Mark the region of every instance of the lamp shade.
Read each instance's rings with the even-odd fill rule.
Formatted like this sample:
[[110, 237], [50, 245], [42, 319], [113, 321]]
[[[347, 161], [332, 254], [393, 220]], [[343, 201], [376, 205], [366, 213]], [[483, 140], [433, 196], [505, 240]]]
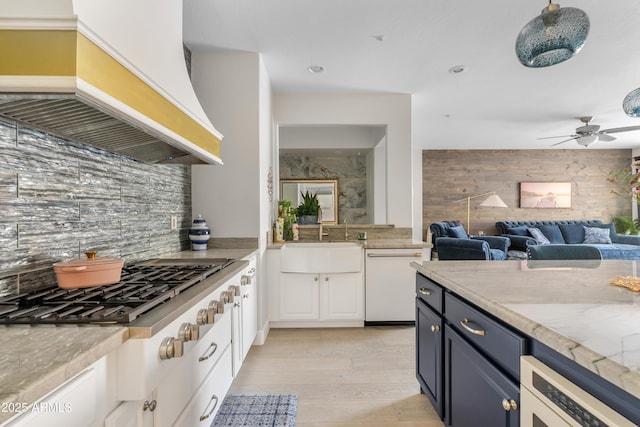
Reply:
[[554, 65], [569, 59], [579, 52], [584, 45], [589, 31], [590, 25], [589, 19], [586, 13], [579, 9], [570, 7], [562, 8], [555, 4], [550, 3], [548, 7], [542, 10], [541, 14], [525, 25], [518, 35], [516, 42], [516, 54], [523, 65], [536, 68]]
[[504, 201], [496, 194], [491, 194], [490, 196], [481, 203], [480, 202], [480, 206], [485, 207], [504, 207], [504, 208], [508, 207]]
[[626, 95], [623, 101], [623, 109], [626, 114], [631, 117], [640, 117], [640, 88], [637, 88]]

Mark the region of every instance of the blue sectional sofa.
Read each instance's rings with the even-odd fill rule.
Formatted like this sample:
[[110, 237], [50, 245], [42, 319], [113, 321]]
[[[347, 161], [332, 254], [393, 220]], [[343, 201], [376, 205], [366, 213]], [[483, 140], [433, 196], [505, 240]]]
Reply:
[[[526, 251], [527, 246], [539, 244], [587, 244], [597, 247], [600, 251], [604, 259], [640, 260], [640, 236], [634, 235], [621, 235], [617, 233], [613, 224], [605, 224], [598, 220], [548, 220], [544, 221], [498, 221], [495, 225], [500, 235], [507, 237], [511, 240], [510, 251]], [[599, 229], [608, 230], [608, 234], [604, 231], [600, 232], [592, 229]], [[610, 242], [602, 237], [608, 235]], [[536, 231], [531, 229], [538, 229], [542, 235]], [[597, 236], [594, 241], [593, 235]], [[543, 241], [546, 237], [547, 242]]]

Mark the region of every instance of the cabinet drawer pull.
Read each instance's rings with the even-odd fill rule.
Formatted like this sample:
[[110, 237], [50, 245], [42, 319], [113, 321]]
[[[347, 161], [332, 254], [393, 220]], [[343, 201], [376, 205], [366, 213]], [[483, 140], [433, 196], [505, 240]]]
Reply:
[[217, 350], [218, 345], [214, 342], [213, 341], [207, 350], [208, 352], [213, 346], [213, 349], [209, 352], [211, 353], [199, 357], [199, 362], [202, 362], [210, 358]]
[[431, 327], [431, 331], [434, 332], [439, 332], [440, 330], [440, 326], [438, 325], [432, 325]]
[[[214, 411], [217, 406], [218, 401], [218, 397], [214, 394], [211, 399], [208, 403], [206, 408], [202, 415], [200, 417], [200, 421], [203, 421], [207, 419]], [[215, 399], [215, 403], [211, 409], [208, 413], [206, 413], [208, 408], [212, 401], [214, 401]]]
[[419, 288], [418, 292], [423, 295], [428, 296], [432, 295], [432, 291], [426, 288]]
[[512, 399], [508, 400], [507, 399], [503, 399], [502, 401], [502, 405], [505, 411], [510, 412], [508, 411], [514, 410], [514, 411], [518, 409], [518, 405], [517, 402]]
[[143, 411], [148, 411], [152, 412], [156, 409], [157, 405], [157, 401], [155, 400], [151, 400], [153, 401], [145, 401], [143, 405]]
[[460, 321], [460, 324], [464, 329], [473, 334], [481, 336], [485, 336], [486, 332], [486, 331], [479, 329], [474, 329], [470, 327], [467, 325], [470, 321], [466, 318], [464, 318], [464, 319]]

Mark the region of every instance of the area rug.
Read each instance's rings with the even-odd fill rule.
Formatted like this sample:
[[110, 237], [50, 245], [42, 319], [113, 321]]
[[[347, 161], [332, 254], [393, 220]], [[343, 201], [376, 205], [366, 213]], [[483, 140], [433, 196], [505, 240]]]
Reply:
[[227, 395], [224, 400], [211, 426], [216, 427], [257, 426], [290, 427], [295, 426], [297, 406], [297, 395], [291, 394], [266, 394], [264, 395]]

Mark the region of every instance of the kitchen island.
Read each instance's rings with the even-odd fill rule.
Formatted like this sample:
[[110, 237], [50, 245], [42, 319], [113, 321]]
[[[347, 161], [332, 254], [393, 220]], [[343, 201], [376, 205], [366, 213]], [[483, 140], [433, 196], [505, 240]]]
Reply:
[[578, 365], [576, 372], [589, 376], [593, 374], [614, 391], [621, 391], [619, 399], [625, 400], [628, 407], [640, 407], [640, 294], [610, 284], [609, 280], [621, 276], [639, 276], [640, 272], [637, 262], [629, 261], [549, 261], [539, 262], [518, 260], [501, 262], [467, 261], [427, 262], [410, 264], [421, 274], [442, 287], [447, 294], [455, 294], [528, 338], [531, 344], [526, 352], [535, 354], [538, 349], [558, 354], [567, 361], [567, 366]]

